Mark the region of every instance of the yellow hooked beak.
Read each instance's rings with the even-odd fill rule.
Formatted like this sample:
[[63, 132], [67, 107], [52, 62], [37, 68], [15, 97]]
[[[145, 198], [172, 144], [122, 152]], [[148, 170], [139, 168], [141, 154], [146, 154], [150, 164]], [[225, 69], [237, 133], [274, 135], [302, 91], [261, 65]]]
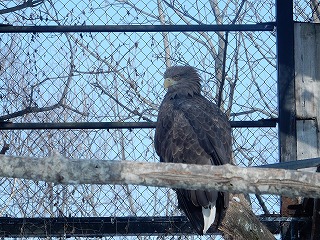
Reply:
[[178, 82], [174, 80], [171, 78], [166, 78], [164, 81], [164, 88], [168, 88], [173, 85], [177, 83]]

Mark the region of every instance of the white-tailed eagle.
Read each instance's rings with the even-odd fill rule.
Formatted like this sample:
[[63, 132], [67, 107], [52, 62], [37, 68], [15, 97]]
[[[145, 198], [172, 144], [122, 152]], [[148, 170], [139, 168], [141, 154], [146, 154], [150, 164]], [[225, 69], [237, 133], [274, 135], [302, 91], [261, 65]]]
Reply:
[[[164, 86], [168, 89], [160, 107], [157, 121], [155, 137], [155, 148], [161, 162], [167, 162], [193, 164], [208, 165], [219, 165], [231, 163], [232, 150], [231, 129], [230, 125], [226, 116], [216, 105], [201, 95], [201, 90], [200, 77], [196, 70], [190, 66], [175, 66], [167, 69], [164, 74]], [[225, 213], [229, 200], [229, 194], [224, 192], [214, 191], [196, 190], [174, 189], [177, 195], [179, 208], [182, 209], [190, 221], [193, 227], [200, 235], [204, 234], [211, 226], [216, 230]]]

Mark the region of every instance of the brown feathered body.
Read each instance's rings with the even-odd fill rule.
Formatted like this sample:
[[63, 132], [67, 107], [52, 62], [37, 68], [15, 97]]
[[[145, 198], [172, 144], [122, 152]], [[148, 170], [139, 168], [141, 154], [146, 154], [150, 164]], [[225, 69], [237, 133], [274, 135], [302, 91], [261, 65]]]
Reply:
[[[164, 75], [164, 78], [174, 82], [168, 89], [159, 110], [155, 136], [155, 148], [161, 162], [168, 162], [207, 165], [219, 165], [231, 163], [232, 149], [231, 144], [231, 128], [227, 118], [223, 112], [214, 104], [201, 95], [200, 77], [195, 69], [189, 66], [177, 66], [167, 69]], [[183, 210], [190, 221], [194, 229], [201, 235], [205, 233], [210, 226], [217, 228], [223, 216], [228, 205], [229, 197], [228, 193], [215, 191], [174, 189], [177, 194], [179, 207]]]

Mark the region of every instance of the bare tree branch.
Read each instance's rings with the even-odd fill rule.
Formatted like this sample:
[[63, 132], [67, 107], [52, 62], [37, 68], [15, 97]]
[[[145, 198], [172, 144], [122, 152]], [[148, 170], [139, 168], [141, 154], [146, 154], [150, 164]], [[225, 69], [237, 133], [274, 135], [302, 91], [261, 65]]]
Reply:
[[[227, 51], [228, 45], [229, 32], [227, 32], [225, 33], [224, 44], [221, 45], [224, 46], [223, 53], [223, 57], [220, 61], [222, 62], [222, 73], [219, 86], [218, 88], [217, 103], [217, 104], [220, 109], [223, 105], [224, 104], [223, 99], [223, 90], [225, 86], [226, 70]], [[238, 18], [246, 0], [242, 0], [242, 1], [238, 10], [231, 24], [235, 24], [238, 19]], [[223, 40], [223, 38], [220, 39]]]
[[103, 94], [105, 94], [116, 102], [117, 102], [117, 104], [129, 112], [133, 114], [138, 116], [144, 120], [151, 122], [152, 120], [146, 117], [141, 113], [137, 110], [133, 110], [129, 108], [123, 104], [111, 94], [107, 91], [106, 90], [99, 82], [94, 82], [96, 83], [92, 83], [91, 85], [97, 88], [102, 91]]
[[157, 15], [152, 14], [149, 12], [145, 11], [142, 9], [138, 8], [136, 4], [134, 3], [129, 2], [131, 1], [125, 0], [115, 0], [121, 4], [125, 4], [129, 6], [142, 15], [144, 15], [152, 18], [156, 20], [159, 20], [159, 16], [158, 18]]
[[[250, 107], [250, 109], [245, 111], [241, 111], [240, 113], [240, 111], [235, 113], [231, 113], [230, 116], [234, 117], [244, 115], [246, 116], [250, 114], [258, 112], [263, 114], [271, 118], [276, 118], [276, 115], [273, 115], [273, 113], [271, 113], [263, 109], [254, 107]], [[248, 106], [244, 106], [244, 105], [239, 104], [237, 105], [244, 108], [248, 108]]]
[[134, 82], [127, 78], [125, 76], [121, 71], [117, 69], [117, 66], [112, 65], [110, 62], [104, 59], [97, 53], [92, 51], [83, 43], [78, 40], [75, 36], [71, 35], [70, 36], [77, 45], [81, 46], [81, 48], [87, 52], [93, 57], [107, 65], [108, 68], [114, 73], [118, 75], [121, 80], [129, 84], [129, 85], [134, 92], [137, 97], [138, 98], [144, 103], [150, 106], [152, 109], [157, 110], [158, 110], [158, 108], [156, 104], [147, 99], [147, 97], [142, 96], [138, 89], [137, 85]]
[[25, 109], [4, 115], [0, 116], [0, 121], [3, 121], [11, 119], [17, 117], [25, 115], [31, 113], [36, 113], [50, 111], [55, 109], [61, 107], [61, 104], [57, 103], [50, 106], [42, 107], [26, 107]]
[[[262, 56], [262, 59], [268, 62], [268, 66], [269, 65], [275, 68], [276, 68], [276, 65], [273, 60], [272, 62], [270, 59], [270, 57], [267, 57], [266, 53], [269, 54], [270, 54], [270, 51], [267, 49], [262, 48], [264, 47], [263, 44], [260, 44], [260, 46], [257, 42], [257, 36], [253, 36], [253, 34], [252, 33], [248, 33], [247, 35], [258, 51]], [[273, 54], [272, 60], [276, 58], [275, 54], [274, 56]], [[248, 59], [249, 64], [251, 61], [252, 63], [251, 59]], [[241, 34], [242, 36], [244, 35], [242, 34]], [[257, 58], [256, 60], [258, 60]]]
[[[170, 57], [170, 49], [168, 36], [168, 32], [162, 32], [164, 46], [165, 56], [165, 64], [167, 68], [171, 66]], [[157, 0], [158, 7], [159, 19], [161, 24], [164, 25], [165, 25], [165, 17], [162, 5], [160, 0]]]
[[4, 141], [4, 144], [0, 152], [0, 154], [5, 154], [6, 152], [7, 150], [8, 152], [9, 148], [10, 145]]
[[34, 88], [42, 84], [48, 80], [48, 78], [47, 78], [40, 82], [33, 85], [31, 88], [30, 96], [28, 98], [28, 106], [21, 110], [15, 112], [0, 116], [0, 121], [3, 121], [17, 117], [18, 117], [31, 113], [37, 113], [50, 111], [61, 107], [69, 109], [77, 113], [79, 113], [83, 115], [87, 115], [71, 107], [66, 105], [66, 100], [67, 94], [69, 90], [71, 82], [73, 78], [73, 73], [75, 68], [74, 59], [74, 54], [73, 47], [71, 43], [69, 35], [65, 33], [69, 45], [70, 55], [70, 60], [69, 67], [70, 65], [68, 76], [61, 95], [57, 103], [53, 104], [50, 106], [40, 107], [36, 106], [32, 106], [33, 101], [34, 103], [33, 96]]
[[30, 7], [35, 7], [43, 3], [45, 1], [43, 0], [26, 0], [28, 1], [24, 1], [21, 5], [18, 5], [14, 7], [3, 9], [0, 10], [0, 15], [21, 10], [22, 9]]
[[[188, 13], [186, 10], [182, 11], [183, 7], [180, 3], [180, 6], [176, 7], [172, 4], [165, 0], [162, 1], [170, 8], [175, 11], [175, 12], [181, 19], [185, 18], [182, 16], [185, 16], [196, 22], [198, 24], [202, 24], [204, 23], [200, 21]], [[178, 2], [173, 2], [176, 4], [178, 4]], [[187, 20], [184, 19], [185, 23]]]
[[[218, 58], [217, 57], [217, 54], [213, 44], [211, 38], [207, 33], [203, 32], [199, 32], [199, 33], [206, 41], [206, 42], [199, 39], [199, 38], [188, 33], [183, 33], [187, 36], [191, 38], [201, 44], [207, 48], [214, 59]], [[186, 12], [182, 12], [171, 4], [170, 4], [166, 1], [164, 1], [171, 9], [175, 11], [175, 12], [180, 18], [182, 20], [187, 24], [190, 25], [191, 23], [185, 18], [186, 14]], [[191, 19], [195, 21], [199, 24], [203, 24], [203, 23], [193, 18]], [[188, 15], [187, 13], [187, 17], [190, 17], [189, 13]]]
[[266, 206], [264, 201], [260, 195], [256, 194], [255, 195], [255, 196], [257, 199], [261, 207], [264, 212], [265, 215], [270, 214], [270, 213], [267, 207]]
[[[228, 102], [228, 106], [226, 110], [226, 114], [229, 118], [231, 113], [234, 97], [235, 91], [239, 77], [239, 57], [240, 39], [240, 35], [237, 40], [236, 45], [234, 52], [234, 56], [233, 56], [235, 67], [235, 73], [233, 79], [234, 79], [233, 81], [231, 80], [229, 81], [230, 89], [229, 97]], [[226, 80], [229, 80], [227, 76], [226, 75]]]

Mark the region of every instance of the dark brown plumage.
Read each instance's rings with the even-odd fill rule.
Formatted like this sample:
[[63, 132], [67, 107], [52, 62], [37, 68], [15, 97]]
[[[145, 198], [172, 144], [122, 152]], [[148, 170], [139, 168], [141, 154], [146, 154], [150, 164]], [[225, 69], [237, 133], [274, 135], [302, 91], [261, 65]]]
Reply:
[[[219, 165], [231, 163], [231, 157], [232, 153], [231, 144], [231, 128], [226, 116], [215, 104], [211, 102], [201, 95], [201, 91], [200, 78], [196, 70], [190, 66], [176, 66], [167, 69], [164, 75], [165, 81], [165, 85], [168, 89], [160, 107], [158, 117], [155, 136], [155, 148], [161, 162], [169, 162], [208, 165]], [[183, 210], [194, 228], [200, 235], [204, 234], [211, 225], [216, 228], [220, 222], [228, 205], [229, 197], [228, 193], [213, 191], [193, 190], [175, 189], [177, 195], [179, 207]]]

